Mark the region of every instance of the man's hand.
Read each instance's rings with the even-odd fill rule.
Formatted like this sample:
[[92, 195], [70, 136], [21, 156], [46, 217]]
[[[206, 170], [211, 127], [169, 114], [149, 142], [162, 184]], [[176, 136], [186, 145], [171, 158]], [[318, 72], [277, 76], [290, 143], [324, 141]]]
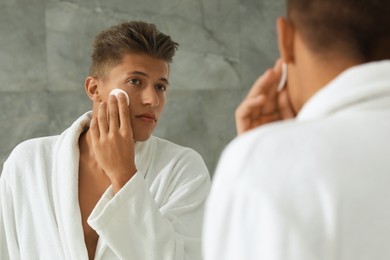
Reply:
[[236, 120], [236, 126], [238, 135], [242, 134], [256, 127], [272, 122], [295, 117], [295, 114], [290, 103], [286, 88], [279, 92], [276, 89], [281, 78], [282, 70], [282, 63], [279, 59], [275, 64], [274, 68], [268, 70], [261, 76], [257, 79], [246, 97], [238, 107], [235, 114]]
[[92, 145], [97, 162], [104, 171], [111, 182], [114, 192], [118, 192], [137, 171], [134, 160], [134, 143], [132, 130], [130, 120], [130, 110], [126, 103], [126, 98], [124, 94], [119, 94], [118, 100], [114, 95], [109, 95], [108, 107], [105, 102], [102, 102], [99, 107], [97, 118], [93, 118], [90, 125]]

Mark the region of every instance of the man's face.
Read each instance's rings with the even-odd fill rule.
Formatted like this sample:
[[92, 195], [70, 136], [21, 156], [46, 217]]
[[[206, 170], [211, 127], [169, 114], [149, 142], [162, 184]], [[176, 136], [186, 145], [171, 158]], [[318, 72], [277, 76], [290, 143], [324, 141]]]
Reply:
[[109, 94], [113, 88], [118, 88], [123, 90], [128, 94], [130, 101], [130, 108], [131, 114], [130, 118], [134, 139], [136, 141], [145, 141], [149, 138], [156, 126], [165, 105], [166, 95], [166, 91], [169, 84], [168, 80], [169, 68], [168, 64], [164, 60], [153, 58], [145, 54], [125, 54], [121, 63], [113, 68], [109, 73], [107, 79], [100, 82], [98, 88], [102, 101], [107, 102]]

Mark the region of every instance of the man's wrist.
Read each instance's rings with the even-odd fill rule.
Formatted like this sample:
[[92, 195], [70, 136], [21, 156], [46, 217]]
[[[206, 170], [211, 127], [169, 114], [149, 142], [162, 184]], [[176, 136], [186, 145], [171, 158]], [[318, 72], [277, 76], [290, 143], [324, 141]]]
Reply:
[[115, 175], [119, 177], [114, 178], [116, 179], [111, 180], [112, 187], [115, 194], [126, 185], [127, 182], [136, 174], [137, 170], [135, 169], [126, 174]]

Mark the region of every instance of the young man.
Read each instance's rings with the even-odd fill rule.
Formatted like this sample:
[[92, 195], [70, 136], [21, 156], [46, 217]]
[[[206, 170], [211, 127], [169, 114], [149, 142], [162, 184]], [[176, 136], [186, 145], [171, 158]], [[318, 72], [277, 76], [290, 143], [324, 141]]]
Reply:
[[[342, 0], [287, 0], [288, 18], [279, 18], [277, 23], [281, 61], [259, 78], [236, 111], [237, 131], [242, 135], [232, 142], [224, 152], [220, 161], [206, 208], [204, 242], [205, 260], [228, 259], [307, 260], [333, 260], [337, 259], [370, 260], [390, 259], [390, 188], [390, 39], [390, 1]], [[282, 62], [288, 65], [288, 83], [281, 92], [276, 91], [280, 80]], [[270, 122], [294, 117], [296, 113], [295, 119], [264, 125]]]
[[[99, 34], [94, 41], [90, 74], [85, 81], [86, 91], [93, 103], [93, 110], [83, 115], [68, 129], [60, 135], [29, 140], [17, 146], [5, 163], [0, 182], [0, 259], [193, 259], [200, 259], [200, 241], [203, 207], [210, 183], [208, 171], [201, 157], [193, 150], [179, 146], [151, 135], [164, 108], [169, 75], [169, 65], [178, 45], [168, 36], [158, 31], [154, 25], [141, 22], [131, 22], [117, 25]], [[124, 90], [131, 99], [127, 106], [125, 94], [120, 94], [118, 98], [109, 94], [115, 87]]]

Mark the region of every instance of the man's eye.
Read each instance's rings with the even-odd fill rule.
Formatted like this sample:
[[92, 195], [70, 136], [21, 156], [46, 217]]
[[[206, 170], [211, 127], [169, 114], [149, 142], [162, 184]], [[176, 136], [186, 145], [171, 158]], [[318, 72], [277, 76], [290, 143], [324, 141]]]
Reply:
[[137, 79], [130, 79], [127, 81], [131, 84], [136, 85], [140, 85], [141, 83], [141, 81]]
[[162, 91], [163, 92], [167, 90], [167, 87], [165, 85], [159, 84], [154, 87], [159, 91]]

